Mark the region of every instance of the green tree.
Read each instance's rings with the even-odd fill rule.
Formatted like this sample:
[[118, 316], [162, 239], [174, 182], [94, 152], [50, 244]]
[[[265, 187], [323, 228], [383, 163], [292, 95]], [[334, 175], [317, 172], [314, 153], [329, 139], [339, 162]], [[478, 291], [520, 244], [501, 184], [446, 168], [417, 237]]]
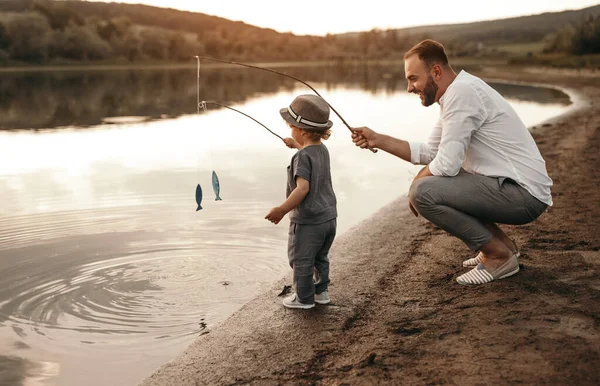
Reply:
[[9, 47], [11, 43], [11, 39], [6, 28], [3, 23], [0, 22], [0, 50], [7, 50]]
[[571, 52], [576, 55], [593, 54], [600, 53], [600, 16], [595, 17], [590, 15], [588, 19], [579, 24], [576, 28], [572, 43], [572, 47]]
[[143, 54], [141, 49], [142, 41], [133, 31], [129, 30], [121, 37], [113, 37], [110, 42], [113, 49], [114, 54], [118, 57], [122, 57], [130, 61], [135, 61], [143, 58]]
[[93, 26], [85, 26], [69, 25], [61, 32], [55, 30], [52, 46], [52, 56], [76, 60], [93, 60], [106, 59], [112, 56], [112, 47], [97, 34]]
[[35, 1], [32, 6], [32, 10], [44, 15], [47, 19], [52, 29], [64, 30], [69, 24], [75, 24], [80, 26], [85, 24], [84, 19], [76, 12], [65, 5], [60, 3], [43, 1]]
[[117, 24], [116, 24], [111, 20], [106, 21], [101, 21], [96, 25], [98, 35], [103, 39], [109, 42], [113, 36], [120, 37], [124, 31], [120, 31]]
[[193, 35], [186, 35], [182, 32], [178, 31], [176, 32], [171, 32], [169, 36], [169, 40], [168, 55], [169, 59], [180, 61], [189, 60], [191, 56], [203, 53], [203, 49], [202, 45], [197, 42], [193, 37]]
[[153, 59], [163, 60], [168, 58], [170, 41], [169, 36], [169, 32], [159, 28], [145, 28], [140, 31], [141, 47], [142, 53], [146, 56]]
[[47, 19], [38, 13], [31, 12], [16, 15], [8, 21], [6, 28], [8, 37], [11, 39], [12, 43], [9, 50], [10, 54], [13, 59], [22, 60], [28, 62], [34, 62], [41, 63], [47, 61], [49, 44], [48, 38], [51, 34], [51, 29]]
[[556, 32], [546, 36], [544, 39], [544, 47], [543, 51], [547, 53], [552, 52], [563, 52], [567, 53], [571, 52], [576, 31], [575, 27], [571, 24], [567, 24]]
[[202, 39], [202, 43], [204, 44], [206, 54], [211, 56], [220, 57], [225, 53], [226, 49], [226, 42], [222, 40], [219, 32], [211, 31], [210, 33], [205, 33]]

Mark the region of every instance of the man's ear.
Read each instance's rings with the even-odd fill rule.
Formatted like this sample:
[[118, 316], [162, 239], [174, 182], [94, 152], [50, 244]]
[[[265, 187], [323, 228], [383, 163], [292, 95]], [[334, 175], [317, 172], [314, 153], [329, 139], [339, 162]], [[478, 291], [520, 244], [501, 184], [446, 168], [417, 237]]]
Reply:
[[443, 70], [442, 71], [442, 66], [439, 64], [435, 64], [432, 66], [431, 73], [431, 74], [434, 79], [434, 80], [439, 81], [441, 78]]

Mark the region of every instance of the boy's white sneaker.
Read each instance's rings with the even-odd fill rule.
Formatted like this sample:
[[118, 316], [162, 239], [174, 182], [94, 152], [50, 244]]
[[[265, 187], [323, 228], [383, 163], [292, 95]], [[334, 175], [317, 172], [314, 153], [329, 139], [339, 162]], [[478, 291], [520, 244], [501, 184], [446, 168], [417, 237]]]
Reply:
[[284, 306], [288, 308], [307, 309], [313, 308], [315, 305], [314, 303], [308, 304], [301, 303], [297, 298], [296, 294], [292, 294], [292, 295], [286, 298], [282, 302]]
[[319, 294], [315, 294], [315, 302], [319, 304], [326, 304], [330, 303], [330, 299], [328, 293], [328, 291], [323, 291], [323, 292]]

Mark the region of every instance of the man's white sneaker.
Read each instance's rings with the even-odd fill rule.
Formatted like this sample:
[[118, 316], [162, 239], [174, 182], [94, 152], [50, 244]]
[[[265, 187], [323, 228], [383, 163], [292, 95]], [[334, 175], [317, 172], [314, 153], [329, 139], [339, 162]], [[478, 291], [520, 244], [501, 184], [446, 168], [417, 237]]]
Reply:
[[323, 292], [319, 294], [315, 294], [315, 302], [319, 304], [326, 304], [330, 303], [330, 299], [328, 293], [328, 291], [323, 291]]
[[307, 309], [313, 308], [316, 305], [313, 303], [309, 304], [305, 304], [298, 301], [296, 294], [292, 294], [292, 295], [286, 298], [282, 302], [284, 306], [288, 308]]

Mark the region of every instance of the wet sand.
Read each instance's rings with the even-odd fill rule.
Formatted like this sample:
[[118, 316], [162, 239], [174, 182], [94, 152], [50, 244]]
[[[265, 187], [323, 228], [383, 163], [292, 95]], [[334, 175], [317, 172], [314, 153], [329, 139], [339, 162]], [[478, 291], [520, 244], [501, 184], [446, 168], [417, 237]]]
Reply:
[[562, 384], [600, 385], [600, 278], [596, 272], [600, 261], [600, 133], [600, 110], [595, 102], [600, 95], [600, 78], [556, 71], [546, 72], [487, 68], [473, 73], [484, 78], [550, 84], [569, 88], [583, 99], [570, 112], [535, 128], [533, 134], [547, 163], [549, 174], [554, 181], [553, 194], [554, 205], [534, 223], [519, 227], [503, 226], [509, 236], [515, 238], [522, 251], [522, 271], [515, 276], [483, 286], [467, 287], [458, 285], [454, 279], [464, 272], [460, 262], [473, 255], [460, 241], [409, 213], [405, 196], [400, 198], [336, 239], [332, 252], [331, 304], [306, 311], [284, 309], [278, 294], [284, 285], [291, 283], [291, 274], [279, 281], [209, 333], [199, 338], [181, 355], [163, 366], [141, 383], [145, 386], [173, 385], [255, 384], [266, 385], [293, 384], [351, 385], [360, 384]]

